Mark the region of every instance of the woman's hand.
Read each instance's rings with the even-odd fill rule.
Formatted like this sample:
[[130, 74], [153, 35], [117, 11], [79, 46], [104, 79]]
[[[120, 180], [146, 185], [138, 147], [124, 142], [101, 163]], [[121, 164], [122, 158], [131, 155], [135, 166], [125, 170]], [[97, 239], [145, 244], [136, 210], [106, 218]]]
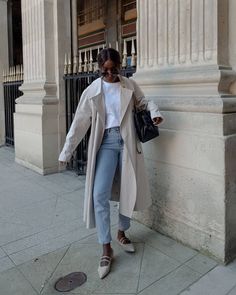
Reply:
[[156, 117], [151, 120], [153, 120], [153, 124], [157, 126], [159, 124], [163, 121], [163, 118], [161, 117]]

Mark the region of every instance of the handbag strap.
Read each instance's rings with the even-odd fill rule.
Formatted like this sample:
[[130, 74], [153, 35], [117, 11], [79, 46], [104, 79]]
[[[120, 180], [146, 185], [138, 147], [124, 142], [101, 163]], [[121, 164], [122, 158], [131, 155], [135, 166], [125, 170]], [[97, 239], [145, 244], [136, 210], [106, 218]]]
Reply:
[[134, 94], [134, 111], [137, 112], [136, 100], [136, 96]]
[[[140, 142], [138, 138], [137, 133], [135, 134], [136, 138], [136, 150], [138, 154], [141, 154], [142, 152], [141, 148], [139, 146]], [[134, 96], [134, 112], [137, 113], [136, 98], [136, 96]]]
[[137, 106], [137, 100], [135, 94], [134, 96], [134, 110], [136, 113], [143, 110], [147, 109], [147, 104], [144, 106], [145, 107], [139, 110]]

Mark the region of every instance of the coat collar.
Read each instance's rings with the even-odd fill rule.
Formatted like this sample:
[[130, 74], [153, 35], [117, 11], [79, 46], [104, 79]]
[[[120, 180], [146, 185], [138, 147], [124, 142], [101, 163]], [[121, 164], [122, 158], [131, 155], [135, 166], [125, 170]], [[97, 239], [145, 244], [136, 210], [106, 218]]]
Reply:
[[[98, 78], [94, 83], [95, 92], [93, 92], [93, 96], [91, 98], [93, 101], [98, 113], [99, 113], [105, 127], [105, 105], [102, 87], [102, 79]], [[121, 124], [131, 99], [132, 99], [133, 90], [129, 89], [127, 86], [125, 79], [123, 76], [119, 75], [119, 77], [121, 84], [121, 97], [120, 116], [120, 122]]]

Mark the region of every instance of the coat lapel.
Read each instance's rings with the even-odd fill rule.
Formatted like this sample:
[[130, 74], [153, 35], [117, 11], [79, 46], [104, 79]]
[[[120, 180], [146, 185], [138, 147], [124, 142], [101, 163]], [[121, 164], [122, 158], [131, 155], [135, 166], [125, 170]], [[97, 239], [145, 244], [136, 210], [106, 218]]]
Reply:
[[126, 88], [125, 82], [121, 75], [119, 76], [121, 83], [121, 100], [120, 117], [120, 124], [121, 124], [127, 109], [133, 94], [133, 90]]
[[97, 112], [98, 112], [99, 116], [100, 117], [103, 124], [103, 128], [105, 128], [105, 105], [104, 98], [102, 90], [102, 82], [101, 78], [98, 78], [94, 86], [95, 88], [96, 93], [95, 94], [91, 99]]

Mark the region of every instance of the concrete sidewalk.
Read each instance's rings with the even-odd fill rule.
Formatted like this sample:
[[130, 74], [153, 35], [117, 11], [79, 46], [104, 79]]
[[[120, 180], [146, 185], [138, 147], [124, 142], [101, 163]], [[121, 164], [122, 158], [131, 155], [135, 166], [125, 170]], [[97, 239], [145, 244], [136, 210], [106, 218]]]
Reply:
[[[127, 235], [135, 242], [137, 250], [135, 254], [124, 253], [114, 240], [113, 245], [115, 257], [110, 275], [100, 281], [97, 272], [97, 268], [102, 248], [97, 244], [96, 230], [86, 230], [82, 220], [84, 184], [84, 177], [78, 177], [75, 173], [68, 171], [57, 174], [42, 176], [28, 169], [22, 167], [14, 162], [14, 150], [6, 147], [0, 147], [0, 225], [0, 295], [31, 295], [42, 294], [46, 295], [63, 294], [53, 289], [54, 283], [60, 277], [75, 271], [84, 271], [87, 275], [87, 282], [73, 291], [64, 294], [118, 294], [163, 295], [199, 295], [231, 295], [236, 294], [236, 262], [232, 263], [226, 267], [218, 264], [213, 260], [166, 237], [134, 221]], [[117, 205], [113, 202], [111, 206], [112, 218], [112, 232], [115, 239], [117, 227]]]

